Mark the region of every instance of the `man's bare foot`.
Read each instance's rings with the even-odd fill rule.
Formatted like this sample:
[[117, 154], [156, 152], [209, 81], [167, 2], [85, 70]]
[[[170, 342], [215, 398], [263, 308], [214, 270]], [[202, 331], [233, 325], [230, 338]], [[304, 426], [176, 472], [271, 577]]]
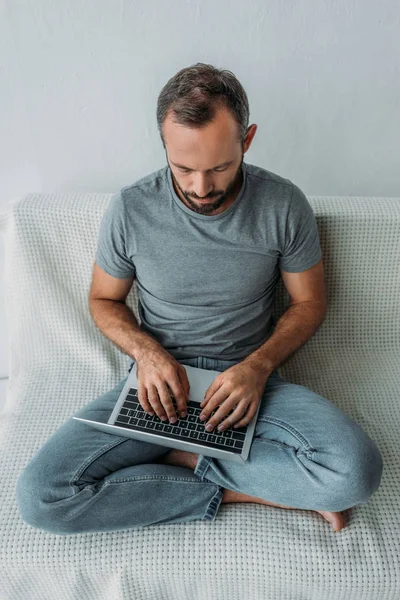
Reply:
[[[277, 504], [258, 498], [239, 493], [228, 489], [224, 489], [224, 495], [221, 503], [232, 502], [253, 502], [287, 509], [296, 510], [295, 508]], [[339, 531], [345, 527], [345, 519], [341, 512], [332, 512], [315, 510], [320, 514], [329, 522], [330, 522], [335, 532]]]
[[344, 515], [340, 512], [319, 511], [315, 511], [317, 512], [323, 516], [328, 522], [330, 522], [335, 532], [339, 531], [343, 528], [344, 528], [346, 524]]
[[[198, 458], [197, 454], [185, 451], [174, 449], [172, 449], [164, 455], [159, 463], [186, 467], [193, 470], [196, 468]], [[250, 502], [273, 506], [279, 507], [287, 509], [296, 510], [295, 508], [277, 504], [258, 498], [247, 495], [224, 488], [224, 494], [221, 503], [238, 502]], [[339, 531], [345, 527], [345, 519], [341, 512], [320, 511], [316, 511], [323, 516], [332, 526], [335, 532]]]

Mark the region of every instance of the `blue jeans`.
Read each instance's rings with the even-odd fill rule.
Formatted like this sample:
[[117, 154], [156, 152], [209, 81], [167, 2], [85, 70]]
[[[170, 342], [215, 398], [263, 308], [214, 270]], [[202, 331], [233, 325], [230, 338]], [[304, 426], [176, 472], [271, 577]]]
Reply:
[[[196, 469], [157, 463], [172, 448], [101, 432], [71, 417], [59, 427], [40, 449], [18, 477], [16, 493], [22, 519], [31, 526], [57, 534], [115, 531], [136, 527], [196, 520], [214, 521], [220, 506], [225, 488], [293, 508], [332, 511], [342, 511], [358, 504], [365, 504], [379, 486], [383, 467], [382, 457], [376, 445], [358, 424], [327, 399], [303, 386], [284, 381], [275, 370], [266, 382], [249, 457], [244, 464], [198, 455]], [[128, 375], [116, 387], [89, 403], [74, 414], [83, 417], [107, 422]], [[240, 361], [200, 357], [177, 359], [182, 364], [219, 371], [223, 371]]]

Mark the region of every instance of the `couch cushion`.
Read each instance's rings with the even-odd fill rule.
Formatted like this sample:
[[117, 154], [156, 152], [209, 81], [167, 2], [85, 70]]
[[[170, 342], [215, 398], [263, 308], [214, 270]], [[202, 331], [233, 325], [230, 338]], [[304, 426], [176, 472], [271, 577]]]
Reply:
[[[6, 303], [10, 340], [10, 374], [5, 411], [0, 415], [0, 448], [2, 459], [0, 494], [0, 577], [2, 597], [10, 600], [87, 598], [106, 599], [120, 597], [178, 599], [186, 600], [188, 596], [226, 598], [301, 598], [392, 599], [400, 595], [398, 564], [400, 530], [398, 436], [400, 421], [400, 305], [400, 277], [397, 265], [400, 254], [400, 199], [309, 198], [317, 219], [325, 268], [328, 297], [328, 315], [316, 335], [279, 370], [281, 376], [327, 397], [361, 425], [383, 454], [384, 468], [381, 485], [368, 503], [346, 511], [348, 525], [337, 534], [317, 512], [277, 508], [245, 503], [221, 505], [215, 520], [153, 526], [118, 532], [60, 536], [37, 530], [22, 522], [15, 499], [16, 478], [43, 443], [71, 414], [94, 398], [115, 386], [125, 375], [131, 361], [97, 330], [89, 314], [87, 303], [99, 224], [111, 194], [72, 194], [30, 194], [14, 205], [6, 220]], [[281, 281], [277, 290], [275, 308], [276, 320], [289, 302]], [[135, 285], [126, 301], [138, 317]]]

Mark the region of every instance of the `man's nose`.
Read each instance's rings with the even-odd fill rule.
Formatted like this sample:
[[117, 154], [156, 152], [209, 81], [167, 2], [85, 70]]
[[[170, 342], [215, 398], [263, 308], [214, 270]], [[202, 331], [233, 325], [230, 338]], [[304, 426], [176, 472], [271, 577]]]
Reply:
[[201, 175], [197, 181], [196, 180], [195, 187], [195, 193], [198, 199], [206, 199], [212, 192], [212, 188], [209, 183], [207, 183], [206, 177], [201, 177]]

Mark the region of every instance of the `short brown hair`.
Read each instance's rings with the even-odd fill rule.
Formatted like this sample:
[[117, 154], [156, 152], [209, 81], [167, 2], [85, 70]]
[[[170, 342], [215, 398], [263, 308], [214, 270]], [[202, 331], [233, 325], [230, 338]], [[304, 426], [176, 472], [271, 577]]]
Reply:
[[231, 71], [225, 70], [220, 70], [209, 64], [197, 63], [179, 71], [168, 81], [159, 94], [157, 105], [157, 125], [165, 149], [165, 141], [163, 135], [162, 126], [168, 113], [172, 110], [174, 122], [192, 128], [201, 128], [213, 120], [217, 109], [223, 106], [229, 109], [239, 126], [238, 141], [243, 145], [249, 122], [249, 105], [247, 95], [242, 85]]

